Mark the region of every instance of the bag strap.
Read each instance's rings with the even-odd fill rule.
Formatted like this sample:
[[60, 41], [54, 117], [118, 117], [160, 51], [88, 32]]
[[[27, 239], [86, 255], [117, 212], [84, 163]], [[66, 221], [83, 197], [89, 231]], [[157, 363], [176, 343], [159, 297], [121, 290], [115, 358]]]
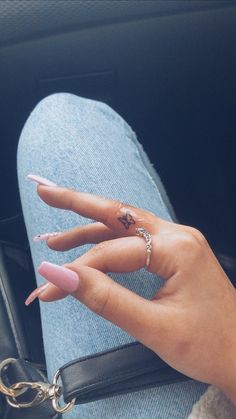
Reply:
[[[169, 366], [152, 351], [137, 341], [132, 343], [116, 347], [110, 350], [101, 352], [80, 358], [61, 367], [54, 377], [54, 381], [52, 385], [48, 383], [46, 390], [51, 396], [57, 387], [59, 392], [56, 397], [58, 400], [58, 394], [62, 393], [65, 402], [69, 405], [86, 403], [118, 395], [187, 380], [190, 379]], [[6, 370], [1, 374], [1, 378], [7, 386], [20, 381], [43, 381], [39, 371], [37, 378], [35, 375], [35, 369], [32, 364], [24, 360], [18, 360], [10, 363]], [[52, 401], [47, 399], [43, 403], [35, 407], [30, 408], [33, 419], [49, 418], [57, 418], [60, 416], [52, 416], [52, 412], [47, 403]], [[36, 388], [36, 393], [45, 389], [42, 385]], [[58, 387], [59, 376], [61, 378], [62, 388]], [[29, 392], [28, 396], [32, 401], [32, 396]], [[24, 416], [25, 419], [30, 416]]]
[[63, 397], [67, 403], [76, 397], [76, 404], [86, 403], [117, 395], [172, 383], [190, 379], [169, 366], [152, 351], [137, 341], [110, 350], [87, 356], [69, 363], [60, 369], [60, 375], [63, 387]]

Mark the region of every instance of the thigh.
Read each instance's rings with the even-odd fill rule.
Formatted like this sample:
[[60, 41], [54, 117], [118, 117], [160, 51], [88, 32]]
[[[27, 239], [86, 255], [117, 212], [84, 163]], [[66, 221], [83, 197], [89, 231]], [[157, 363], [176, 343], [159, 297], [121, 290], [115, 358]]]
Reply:
[[[70, 212], [49, 207], [38, 199], [34, 184], [26, 180], [27, 173], [31, 173], [43, 176], [63, 186], [101, 195], [147, 209], [166, 219], [171, 219], [167, 200], [160, 192], [157, 179], [148, 167], [148, 161], [137, 142], [134, 132], [120, 116], [105, 104], [68, 94], [55, 94], [41, 101], [32, 113], [24, 126], [19, 143], [17, 160], [19, 184], [23, 211], [35, 269], [44, 259], [59, 264], [71, 261], [86, 251], [91, 246], [87, 245], [67, 252], [55, 252], [48, 249], [45, 243], [33, 243], [31, 237], [46, 232], [61, 231], [90, 221]], [[41, 303], [41, 312], [45, 351], [49, 375], [56, 371], [61, 364], [81, 356], [103, 350], [132, 341], [132, 337], [116, 326], [96, 315], [71, 296], [61, 301], [50, 303]], [[192, 381], [187, 383], [168, 386], [127, 395], [92, 403], [78, 407], [69, 417], [98, 418], [131, 418], [134, 414], [139, 418], [185, 418], [192, 405], [200, 396], [207, 386]], [[162, 279], [144, 270], [128, 274], [112, 274], [114, 280], [149, 299], [162, 285]], [[37, 282], [41, 283], [42, 279], [36, 272]]]

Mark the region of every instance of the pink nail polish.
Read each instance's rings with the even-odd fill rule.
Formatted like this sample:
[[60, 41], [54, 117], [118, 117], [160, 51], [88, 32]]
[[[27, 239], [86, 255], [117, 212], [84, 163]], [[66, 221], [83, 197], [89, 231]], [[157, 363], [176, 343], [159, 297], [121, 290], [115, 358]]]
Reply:
[[63, 290], [69, 293], [73, 293], [77, 288], [79, 283], [79, 278], [77, 274], [73, 271], [70, 269], [48, 262], [42, 262], [40, 266], [38, 268], [38, 272], [45, 278], [50, 282], [52, 283]]
[[45, 241], [50, 238], [53, 237], [55, 237], [61, 234], [61, 232], [52, 232], [54, 233], [50, 233], [40, 234], [34, 237], [33, 240], [34, 242]]
[[47, 289], [49, 285], [49, 283], [44, 283], [46, 284], [43, 284], [34, 290], [27, 298], [25, 302], [26, 307], [27, 306], [29, 305]]
[[28, 180], [31, 180], [36, 182], [41, 185], [48, 186], [55, 186], [53, 187], [58, 186], [55, 183], [47, 179], [40, 176], [35, 175], [31, 174], [30, 173], [27, 177]]

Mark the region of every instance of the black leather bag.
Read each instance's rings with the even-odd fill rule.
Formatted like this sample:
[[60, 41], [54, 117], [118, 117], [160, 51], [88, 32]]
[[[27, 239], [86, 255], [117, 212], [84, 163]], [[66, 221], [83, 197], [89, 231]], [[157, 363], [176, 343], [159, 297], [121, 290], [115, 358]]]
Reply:
[[[23, 359], [9, 361], [6, 369], [2, 368], [1, 378], [3, 383], [10, 389], [12, 384], [15, 391], [19, 388], [13, 383], [23, 383], [20, 388], [27, 389], [26, 394], [25, 393], [19, 397], [8, 397], [8, 401], [23, 409], [18, 409], [12, 412], [12, 406], [5, 418], [28, 418], [33, 417], [38, 419], [45, 418], [58, 418], [61, 416], [55, 413], [55, 409], [58, 413], [69, 410], [76, 404], [81, 404], [127, 393], [178, 382], [189, 379], [166, 364], [153, 352], [138, 342], [129, 344], [117, 347], [111, 350], [102, 352], [78, 359], [67, 364], [60, 368], [57, 375], [61, 380], [60, 390], [58, 396], [56, 391], [57, 381], [52, 386], [47, 382], [46, 377], [31, 364]], [[60, 394], [62, 394], [67, 405], [61, 409], [58, 403]], [[42, 399], [49, 394], [50, 390], [54, 397], [54, 406], [51, 402], [50, 398]], [[34, 406], [27, 409], [23, 406], [26, 402], [31, 404], [32, 399]], [[31, 389], [30, 385], [23, 382], [36, 383], [36, 389]]]
[[[75, 360], [61, 367], [55, 377], [54, 383], [50, 384], [47, 379], [44, 369], [44, 360], [40, 354], [42, 350], [37, 353], [37, 348], [42, 346], [42, 337], [40, 332], [39, 315], [35, 307], [25, 309], [23, 301], [29, 292], [26, 284], [30, 283], [26, 278], [33, 273], [29, 251], [12, 244], [0, 242], [0, 362], [0, 417], [4, 419], [52, 418], [57, 419], [65, 412], [75, 404], [86, 403], [126, 393], [177, 382], [189, 379], [169, 366], [152, 351], [138, 342], [131, 343]], [[64, 400], [66, 406], [61, 408], [59, 404], [60, 395]]]

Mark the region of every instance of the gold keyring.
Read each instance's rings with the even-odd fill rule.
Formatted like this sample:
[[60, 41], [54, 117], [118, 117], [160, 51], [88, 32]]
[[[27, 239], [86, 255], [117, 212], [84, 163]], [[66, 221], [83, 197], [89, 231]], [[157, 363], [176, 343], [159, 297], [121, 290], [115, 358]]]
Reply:
[[10, 358], [3, 360], [0, 364], [0, 392], [7, 396], [14, 397], [12, 398], [17, 397], [17, 395], [20, 393], [15, 390], [15, 389], [7, 387], [3, 382], [2, 377], [2, 371], [7, 365], [16, 361], [16, 359], [14, 358]]
[[[60, 370], [58, 370], [54, 376], [52, 386], [48, 383], [40, 382], [22, 382], [11, 385], [11, 387], [7, 387], [4, 383], [2, 379], [2, 371], [7, 365], [16, 361], [16, 358], [8, 358], [0, 363], [0, 393], [4, 394], [9, 405], [16, 408], [28, 408], [37, 405], [41, 403], [47, 399], [51, 399], [54, 410], [59, 413], [63, 413], [68, 412], [72, 409], [76, 402], [76, 398], [72, 399], [69, 403], [65, 404], [65, 406], [60, 406], [59, 401], [61, 394], [60, 388], [57, 383], [60, 377]], [[36, 395], [31, 402], [26, 402], [20, 403], [15, 399], [29, 389], [34, 389], [38, 391]]]
[[[60, 393], [56, 394], [53, 395], [55, 396], [52, 401], [52, 404], [55, 411], [59, 413], [63, 413], [68, 412], [74, 407], [76, 400], [76, 398], [72, 399], [69, 403], [65, 404], [65, 406], [61, 407], [59, 403], [60, 395]], [[57, 386], [59, 384], [57, 384], [60, 377], [60, 370], [58, 370], [54, 376], [53, 379], [53, 385]]]
[[23, 394], [29, 390], [31, 389], [36, 390], [37, 390], [36, 394], [33, 398], [32, 401], [24, 402], [17, 402], [16, 397], [8, 396], [6, 398], [9, 405], [15, 408], [29, 408], [35, 406], [36, 406], [42, 403], [48, 398], [50, 397], [49, 392], [51, 388], [49, 384], [48, 383], [40, 382], [20, 382], [12, 385], [11, 388], [15, 390], [19, 390], [18, 396]]

